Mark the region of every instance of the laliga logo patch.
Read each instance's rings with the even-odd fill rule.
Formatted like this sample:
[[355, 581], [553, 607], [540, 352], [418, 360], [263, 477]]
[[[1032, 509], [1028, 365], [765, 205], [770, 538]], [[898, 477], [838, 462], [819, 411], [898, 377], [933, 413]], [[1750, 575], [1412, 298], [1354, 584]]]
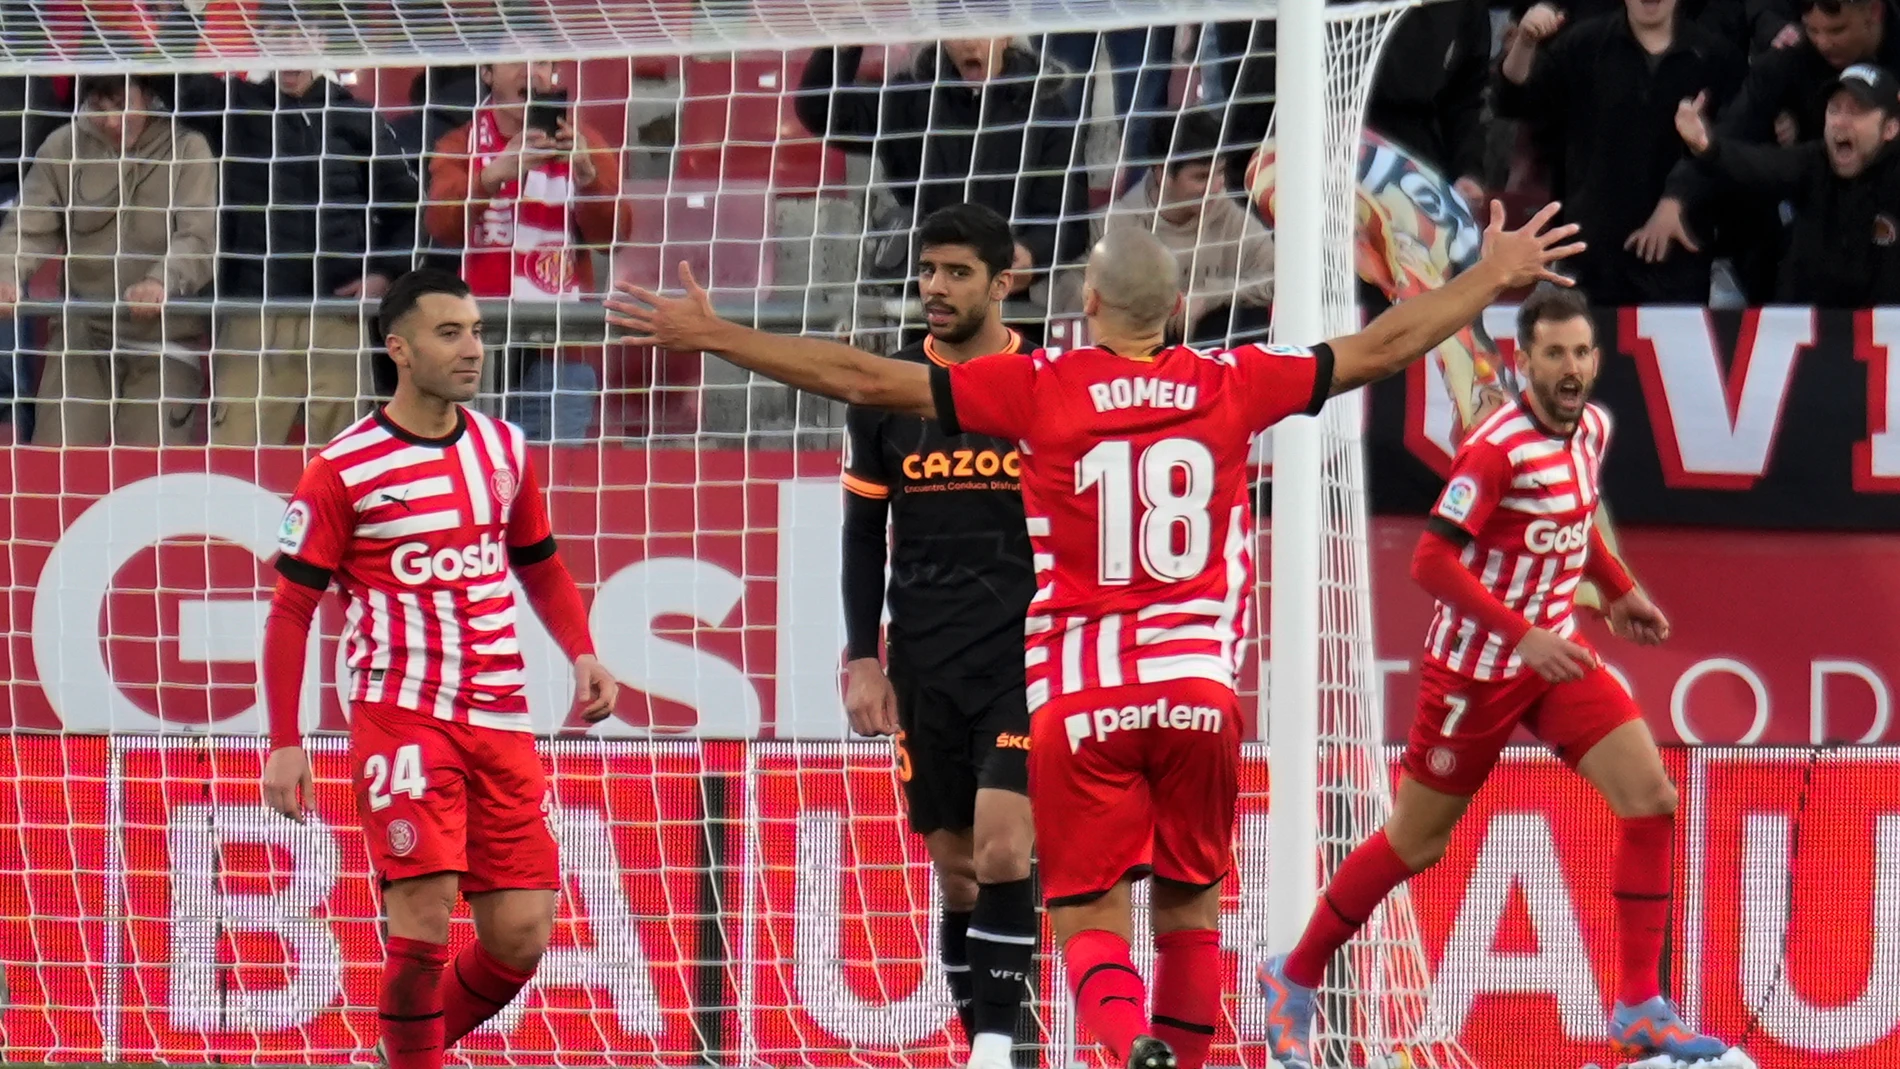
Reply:
[[1460, 476], [1450, 481], [1442, 495], [1437, 511], [1439, 515], [1454, 522], [1463, 522], [1468, 518], [1477, 498], [1477, 487], [1474, 480], [1467, 476]]
[[1431, 750], [1427, 760], [1428, 766], [1434, 774], [1442, 777], [1450, 774], [1456, 768], [1456, 756], [1449, 748], [1441, 746]]
[[300, 552], [305, 543], [311, 519], [311, 510], [307, 503], [300, 500], [292, 503], [287, 509], [281, 522], [277, 540], [278, 547], [287, 555], [295, 555]]
[[388, 825], [386, 835], [390, 850], [396, 856], [408, 856], [417, 844], [417, 833], [412, 823], [405, 819], [398, 819]]
[[1900, 227], [1893, 218], [1885, 213], [1875, 215], [1873, 226], [1873, 241], [1876, 246], [1883, 247], [1892, 246], [1900, 232]]
[[491, 489], [496, 499], [505, 506], [512, 502], [517, 492], [518, 486], [516, 477], [512, 471], [505, 468], [499, 468], [491, 474]]

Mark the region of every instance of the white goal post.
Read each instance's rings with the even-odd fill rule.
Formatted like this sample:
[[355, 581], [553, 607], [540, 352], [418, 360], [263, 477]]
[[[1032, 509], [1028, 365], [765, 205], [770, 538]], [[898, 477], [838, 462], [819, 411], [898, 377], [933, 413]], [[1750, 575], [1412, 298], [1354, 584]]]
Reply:
[[[86, 263], [140, 250], [51, 249], [1, 229], [0, 264], [20, 265], [14, 396], [23, 399], [99, 325], [115, 361], [155, 360], [162, 380], [160, 447], [106, 421], [118, 442], [28, 440], [29, 405], [14, 405], [5, 475], [12, 498], [0, 763], [0, 977], [15, 976], [0, 1017], [0, 1059], [361, 1062], [373, 1041], [374, 910], [338, 738], [334, 613], [313, 634], [304, 705], [323, 796], [312, 826], [283, 828], [256, 811], [259, 637], [278, 513], [304, 457], [302, 431], [260, 445], [218, 441], [231, 347], [301, 367], [308, 388], [251, 387], [316, 427], [320, 353], [355, 349], [364, 305], [332, 279], [286, 293], [299, 253], [245, 244], [286, 209], [343, 210], [368, 243], [343, 250], [369, 275], [378, 252], [460, 257], [456, 236], [506, 208], [466, 192], [444, 213], [438, 147], [490, 82], [463, 66], [547, 62], [618, 185], [571, 203], [610, 202], [566, 271], [672, 286], [674, 262], [691, 260], [722, 310], [771, 330], [843, 335], [888, 352], [921, 326], [901, 247], [921, 197], [891, 194], [889, 145], [917, 131], [807, 131], [797, 104], [809, 49], [871, 44], [861, 79], [881, 88], [922, 77], [919, 56], [945, 38], [1011, 38], [1024, 66], [995, 80], [1065, 114], [1066, 125], [999, 119], [1021, 161], [1011, 180], [1050, 180], [1057, 204], [1013, 217], [1036, 259], [1035, 284], [1008, 303], [1011, 319], [1056, 346], [1080, 339], [1072, 262], [1116, 204], [1168, 181], [1171, 147], [1152, 147], [1183, 109], [1219, 117], [1219, 172], [1274, 140], [1274, 190], [1273, 340], [1308, 345], [1359, 325], [1353, 245], [1361, 118], [1382, 44], [1412, 0], [1324, 5], [1317, 0], [390, 0], [127, 0], [11, 6], [0, 18], [0, 74], [32, 81], [18, 102], [0, 94], [0, 136], [19, 124], [22, 177], [34, 171], [46, 131], [89, 119], [47, 76], [155, 76], [183, 139], [232, 114], [258, 121], [207, 140], [212, 201], [83, 205], [198, 219], [198, 240], [153, 255], [197, 281], [167, 295], [164, 337], [139, 340], [120, 293], [61, 292]], [[603, 659], [629, 686], [618, 717], [583, 739], [560, 720], [571, 685], [537, 623], [523, 627], [535, 715], [545, 733], [569, 878], [555, 954], [527, 997], [468, 1045], [478, 1065], [932, 1066], [960, 1058], [934, 948], [933, 889], [920, 841], [907, 834], [887, 746], [849, 738], [838, 698], [838, 411], [698, 358], [606, 346], [597, 302], [569, 292], [523, 298], [519, 289], [483, 300], [495, 344], [482, 403], [531, 427], [563, 550], [587, 593]], [[1265, 1065], [1254, 966], [1298, 937], [1325, 876], [1389, 811], [1388, 764], [1376, 665], [1359, 399], [1275, 429], [1253, 687], [1259, 727], [1248, 749], [1237, 890], [1225, 920], [1229, 986], [1216, 1063]], [[1324, 991], [1318, 1053], [1326, 1066], [1469, 1065], [1430, 1014], [1431, 970], [1408, 899], [1399, 893], [1341, 956]], [[246, 89], [304, 71], [373, 117], [357, 149], [243, 143], [296, 107]], [[1229, 309], [1215, 336], [1265, 329], [1249, 229], [1207, 237], [1190, 274], [1197, 309]], [[368, 174], [366, 200], [256, 201], [245, 184], [260, 172], [280, 182], [331, 156]], [[1029, 1045], [1087, 1061], [1046, 954]], [[1275, 44], [1236, 52], [1213, 28], [1272, 21]], [[1275, 61], [1278, 97], [1237, 94], [1236, 69]], [[415, 200], [389, 199], [385, 164], [407, 169]], [[164, 165], [173, 197], [190, 186], [183, 150]], [[1058, 133], [1068, 155], [1052, 165], [1029, 148]], [[48, 404], [98, 403], [67, 379]], [[201, 79], [220, 75], [231, 93], [209, 108]], [[939, 96], [956, 90], [945, 67], [921, 83]], [[46, 191], [0, 177], [0, 199]], [[322, 324], [351, 323], [341, 343], [317, 338]], [[237, 344], [237, 322], [278, 323]]]

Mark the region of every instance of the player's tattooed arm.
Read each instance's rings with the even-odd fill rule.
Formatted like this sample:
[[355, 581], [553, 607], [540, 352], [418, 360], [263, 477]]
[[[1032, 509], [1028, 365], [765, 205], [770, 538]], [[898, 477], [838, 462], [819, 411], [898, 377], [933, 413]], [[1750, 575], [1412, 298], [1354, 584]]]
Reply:
[[1356, 334], [1328, 341], [1335, 355], [1332, 392], [1338, 394], [1400, 372], [1475, 319], [1504, 292], [1542, 282], [1568, 286], [1572, 282], [1555, 271], [1555, 263], [1583, 251], [1585, 243], [1568, 241], [1579, 232], [1575, 223], [1547, 229], [1561, 207], [1556, 202], [1547, 205], [1518, 230], [1505, 230], [1503, 205], [1493, 201], [1480, 261], [1443, 286], [1391, 307]]
[[810, 337], [778, 335], [745, 327], [719, 317], [686, 263], [680, 264], [680, 276], [685, 296], [669, 297], [626, 282], [615, 282], [615, 294], [606, 299], [607, 323], [630, 333], [627, 342], [681, 351], [705, 351], [792, 387], [840, 401], [933, 418], [938, 415], [927, 370], [923, 364], [888, 359], [836, 342]]

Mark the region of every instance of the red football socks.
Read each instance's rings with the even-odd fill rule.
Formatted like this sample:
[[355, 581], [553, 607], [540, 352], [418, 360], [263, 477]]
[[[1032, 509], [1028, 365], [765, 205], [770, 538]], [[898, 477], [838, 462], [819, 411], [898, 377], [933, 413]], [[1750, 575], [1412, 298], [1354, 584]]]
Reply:
[[449, 965], [442, 977], [440, 1003], [443, 1013], [443, 1045], [446, 1050], [503, 1009], [530, 980], [533, 973], [519, 971], [493, 957], [477, 940], [464, 949]]
[[1117, 934], [1091, 929], [1075, 934], [1063, 948], [1064, 963], [1079, 1020], [1097, 1040], [1109, 1048], [1115, 1064], [1125, 1063], [1133, 1040], [1148, 1032], [1146, 992], [1141, 978], [1132, 965], [1129, 944]]
[[444, 1060], [443, 1019], [440, 985], [448, 958], [447, 946], [401, 937], [388, 938], [379, 1008], [383, 1049], [389, 1069], [441, 1069]]
[[1674, 871], [1670, 862], [1675, 817], [1667, 815], [1622, 819], [1612, 886], [1618, 922], [1618, 942], [1621, 973], [1618, 999], [1631, 1007], [1660, 995], [1660, 957], [1670, 915]]
[[1351, 852], [1321, 896], [1321, 900], [1298, 945], [1289, 956], [1284, 969], [1287, 979], [1309, 988], [1318, 986], [1333, 955], [1369, 920], [1374, 910], [1394, 889], [1414, 874], [1391, 847], [1383, 828]]
[[1207, 1059], [1220, 1007], [1221, 981], [1218, 931], [1199, 929], [1170, 932], [1156, 936], [1157, 957], [1154, 986], [1153, 1035], [1169, 1044], [1176, 1056], [1178, 1069], [1201, 1069]]

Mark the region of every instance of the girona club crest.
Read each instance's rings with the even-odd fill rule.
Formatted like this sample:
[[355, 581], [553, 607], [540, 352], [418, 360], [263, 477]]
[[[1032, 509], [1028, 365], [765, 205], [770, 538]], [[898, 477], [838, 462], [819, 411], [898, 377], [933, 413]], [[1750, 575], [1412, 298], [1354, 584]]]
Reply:
[[512, 502], [516, 494], [518, 486], [517, 478], [511, 470], [504, 468], [498, 468], [491, 474], [491, 489], [495, 498], [504, 506]]
[[391, 853], [397, 856], [406, 856], [417, 846], [417, 833], [413, 824], [406, 819], [397, 819], [389, 824], [386, 830], [386, 835]]

